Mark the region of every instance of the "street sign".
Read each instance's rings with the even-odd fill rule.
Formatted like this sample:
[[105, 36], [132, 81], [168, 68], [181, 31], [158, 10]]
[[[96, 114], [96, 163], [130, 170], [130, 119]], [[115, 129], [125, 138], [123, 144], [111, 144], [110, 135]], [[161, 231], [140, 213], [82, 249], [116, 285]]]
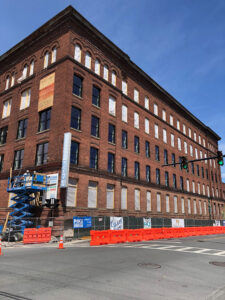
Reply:
[[73, 217], [73, 227], [74, 229], [81, 228], [88, 228], [92, 227], [92, 217]]

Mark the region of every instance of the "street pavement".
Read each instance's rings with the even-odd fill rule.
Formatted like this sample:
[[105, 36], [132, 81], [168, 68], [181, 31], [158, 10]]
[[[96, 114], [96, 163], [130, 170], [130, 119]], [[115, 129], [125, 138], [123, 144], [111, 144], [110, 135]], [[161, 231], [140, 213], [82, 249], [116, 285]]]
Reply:
[[163, 299], [190, 299], [225, 300], [225, 234], [216, 236], [204, 236], [179, 239], [159, 240], [136, 243], [130, 243], [90, 247], [88, 241], [73, 242], [64, 244], [65, 249], [61, 250], [57, 249], [58, 244], [36, 245], [30, 245], [11, 248], [7, 247], [2, 249], [3, 254], [0, 258], [0, 299], [44, 299], [66, 299], [150, 299], [154, 300]]

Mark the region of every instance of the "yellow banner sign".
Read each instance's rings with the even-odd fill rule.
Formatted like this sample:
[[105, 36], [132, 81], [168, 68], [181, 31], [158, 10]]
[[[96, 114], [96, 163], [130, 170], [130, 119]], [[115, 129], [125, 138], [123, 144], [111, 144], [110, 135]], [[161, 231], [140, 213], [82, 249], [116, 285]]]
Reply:
[[53, 105], [54, 95], [55, 77], [55, 73], [53, 73], [49, 75], [40, 80], [39, 96], [38, 107], [38, 111], [41, 111], [50, 107]]

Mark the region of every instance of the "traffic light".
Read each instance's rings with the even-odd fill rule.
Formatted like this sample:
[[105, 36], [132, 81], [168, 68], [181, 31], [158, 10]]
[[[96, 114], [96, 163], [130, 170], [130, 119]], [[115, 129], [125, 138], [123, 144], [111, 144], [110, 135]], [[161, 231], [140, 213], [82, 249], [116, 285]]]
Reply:
[[222, 151], [217, 151], [217, 159], [218, 165], [223, 166], [223, 164], [224, 166], [223, 155]]
[[182, 156], [181, 159], [181, 169], [188, 169], [188, 162], [186, 157], [184, 156]]
[[45, 200], [46, 202], [45, 206], [49, 208], [57, 208], [59, 205], [59, 200], [54, 198], [49, 198], [51, 199], [47, 199]]

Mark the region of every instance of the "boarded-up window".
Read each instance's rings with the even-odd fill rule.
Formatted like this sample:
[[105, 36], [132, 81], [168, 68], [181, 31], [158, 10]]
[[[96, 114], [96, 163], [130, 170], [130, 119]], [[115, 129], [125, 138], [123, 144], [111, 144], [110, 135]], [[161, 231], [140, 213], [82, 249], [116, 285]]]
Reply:
[[202, 215], [202, 204], [200, 200], [199, 201], [199, 214]]
[[122, 187], [121, 192], [121, 209], [127, 209], [127, 189], [126, 187]]
[[161, 212], [161, 194], [159, 193], [157, 193], [157, 212]]
[[177, 205], [177, 196], [174, 196], [174, 213], [177, 213], [178, 212]]
[[204, 202], [204, 213], [206, 216], [207, 212], [207, 206], [205, 200]]
[[181, 198], [181, 205], [182, 213], [186, 212], [185, 211], [184, 198]]
[[30, 105], [31, 89], [26, 89], [28, 90], [23, 91], [21, 95], [21, 97], [20, 110], [24, 109], [30, 106]]
[[158, 125], [155, 124], [154, 126], [155, 132], [155, 138], [159, 138], [159, 130]]
[[149, 126], [149, 119], [145, 118], [145, 131], [148, 135], [150, 133]]
[[107, 183], [106, 199], [107, 197], [106, 201], [107, 209], [113, 209], [114, 207], [114, 185], [108, 184]]
[[97, 182], [89, 181], [88, 188], [88, 208], [96, 208], [97, 206], [97, 188], [98, 184]]
[[196, 200], [193, 201], [194, 207], [194, 214], [197, 214], [197, 207]]
[[139, 127], [139, 114], [136, 112], [134, 112], [134, 127], [138, 129]]
[[166, 195], [166, 212], [169, 213], [170, 211], [169, 199], [169, 195]]
[[140, 190], [139, 189], [135, 189], [134, 191], [135, 205], [135, 210], [140, 210]]
[[188, 214], [191, 214], [191, 203], [189, 198], [188, 201]]
[[147, 211], [151, 211], [151, 192], [149, 191], [147, 191], [146, 194], [147, 210]]
[[127, 106], [123, 105], [122, 106], [122, 121], [127, 122], [127, 114], [128, 110]]
[[171, 134], [171, 146], [174, 147], [174, 134]]
[[122, 90], [123, 94], [127, 95], [127, 83], [124, 81], [122, 81]]
[[75, 207], [76, 207], [77, 193], [77, 180], [72, 178], [69, 178], [68, 188], [67, 189], [66, 206]]

